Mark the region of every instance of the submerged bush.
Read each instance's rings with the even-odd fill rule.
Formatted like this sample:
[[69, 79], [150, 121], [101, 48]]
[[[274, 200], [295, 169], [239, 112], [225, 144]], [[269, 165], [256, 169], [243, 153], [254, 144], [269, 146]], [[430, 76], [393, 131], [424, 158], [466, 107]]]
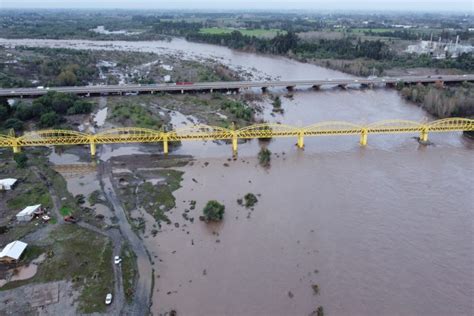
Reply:
[[245, 207], [249, 208], [254, 206], [258, 201], [257, 197], [255, 195], [251, 193], [247, 193], [244, 197], [245, 203]]
[[225, 206], [221, 204], [215, 200], [209, 200], [203, 210], [204, 218], [207, 221], [222, 221], [225, 210]]
[[259, 153], [258, 156], [260, 165], [264, 167], [269, 167], [270, 165], [271, 156], [271, 152], [270, 150], [266, 148], [262, 148]]

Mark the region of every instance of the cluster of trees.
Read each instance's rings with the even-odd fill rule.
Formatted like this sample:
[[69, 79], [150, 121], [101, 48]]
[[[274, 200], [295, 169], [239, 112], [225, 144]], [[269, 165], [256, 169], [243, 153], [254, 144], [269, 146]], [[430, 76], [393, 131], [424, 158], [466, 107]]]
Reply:
[[360, 40], [355, 41], [350, 38], [336, 39], [321, 39], [316, 42], [309, 42], [301, 41], [297, 35], [291, 31], [285, 34], [280, 34], [271, 39], [259, 38], [252, 36], [246, 36], [238, 31], [233, 31], [232, 33], [226, 34], [213, 34], [193, 33], [186, 35], [188, 40], [208, 43], [226, 46], [236, 49], [283, 55], [289, 54], [290, 52], [304, 58], [340, 58], [351, 59], [360, 57], [379, 60], [388, 58], [392, 56], [388, 46], [383, 42], [379, 40], [376, 41]]
[[32, 120], [38, 122], [38, 125], [43, 128], [56, 126], [65, 121], [64, 115], [85, 114], [90, 113], [93, 107], [91, 103], [83, 100], [74, 95], [55, 92], [47, 92], [49, 93], [35, 100], [30, 104], [23, 102], [18, 102], [15, 106], [11, 107], [5, 98], [0, 99], [0, 122], [3, 122], [3, 128], [9, 129], [12, 128], [18, 131], [23, 130], [24, 122]]
[[346, 37], [341, 39], [320, 39], [319, 41], [312, 43], [306, 42], [299, 44], [297, 48], [293, 51], [298, 55], [307, 58], [333, 58], [344, 59], [367, 58], [377, 60], [387, 59], [392, 57], [392, 54], [387, 44], [379, 40], [373, 41], [366, 40], [362, 41], [360, 38], [356, 41]]
[[230, 48], [264, 53], [281, 54], [285, 54], [291, 50], [296, 48], [298, 44], [298, 36], [293, 32], [289, 32], [285, 34], [279, 34], [272, 39], [260, 38], [253, 36], [247, 36], [238, 31], [234, 31], [230, 33], [218, 34], [196, 33], [191, 33], [186, 36], [187, 39], [191, 41], [203, 42], [230, 47]]
[[428, 35], [415, 33], [407, 30], [406, 29], [400, 30], [392, 30], [388, 29], [385, 31], [379, 32], [375, 32], [371, 30], [365, 31], [364, 32], [365, 35], [369, 36], [373, 36], [390, 37], [397, 38], [405, 40], [415, 40], [420, 39], [420, 37], [424, 38], [425, 37], [430, 35]]
[[251, 121], [253, 117], [253, 109], [249, 107], [246, 103], [234, 100], [228, 99], [221, 104], [221, 109], [226, 110], [235, 115], [236, 118], [241, 119], [247, 121]]
[[416, 85], [403, 87], [399, 86], [402, 96], [408, 100], [418, 103], [428, 112], [440, 118], [461, 116], [459, 117], [465, 117], [474, 116], [474, 84], [468, 83], [464, 83], [460, 86], [456, 86], [443, 88], [435, 85], [430, 85], [426, 86], [422, 85]]

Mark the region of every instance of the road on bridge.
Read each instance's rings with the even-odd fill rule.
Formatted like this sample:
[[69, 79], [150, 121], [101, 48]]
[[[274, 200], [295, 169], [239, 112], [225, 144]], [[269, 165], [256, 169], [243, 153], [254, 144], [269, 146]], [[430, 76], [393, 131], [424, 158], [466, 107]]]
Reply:
[[463, 82], [465, 81], [474, 82], [474, 74], [466, 74], [464, 75], [414, 76], [388, 77], [362, 78], [338, 79], [291, 80], [275, 81], [239, 81], [217, 82], [200, 82], [196, 83], [184, 82], [161, 84], [137, 85], [104, 85], [49, 87], [25, 88], [16, 88], [0, 89], [0, 96], [9, 97], [35, 97], [43, 95], [51, 91], [55, 91], [67, 93], [71, 93], [88, 96], [106, 94], [133, 94], [146, 93], [169, 92], [202, 91], [235, 91], [240, 89], [255, 88], [260, 88], [265, 89], [273, 87], [285, 87], [289, 89], [299, 86], [308, 86], [318, 88], [325, 85], [331, 85], [344, 87], [348, 85], [394, 85], [400, 82], [409, 84], [418, 83], [433, 83], [437, 82], [448, 83]]

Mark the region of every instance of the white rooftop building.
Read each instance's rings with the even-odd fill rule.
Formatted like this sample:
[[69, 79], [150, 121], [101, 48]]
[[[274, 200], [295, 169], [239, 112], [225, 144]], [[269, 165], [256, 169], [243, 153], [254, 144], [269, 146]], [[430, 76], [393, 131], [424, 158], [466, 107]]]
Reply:
[[10, 263], [18, 261], [23, 253], [27, 246], [27, 244], [21, 241], [16, 240], [6, 245], [0, 253], [0, 262]]
[[23, 222], [32, 220], [36, 212], [41, 209], [41, 204], [37, 204], [39, 205], [29, 206], [27, 207], [17, 214], [16, 217], [18, 221], [23, 221]]
[[17, 181], [17, 179], [11, 178], [7, 178], [5, 179], [0, 179], [0, 190], [11, 190]]

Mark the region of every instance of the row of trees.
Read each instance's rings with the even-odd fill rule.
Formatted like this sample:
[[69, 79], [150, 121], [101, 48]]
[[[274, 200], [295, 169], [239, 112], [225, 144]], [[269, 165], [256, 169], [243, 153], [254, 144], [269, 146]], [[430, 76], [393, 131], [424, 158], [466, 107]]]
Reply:
[[271, 39], [259, 38], [252, 36], [246, 36], [238, 31], [234, 31], [228, 34], [214, 34], [192, 33], [187, 35], [188, 40], [208, 43], [226, 46], [236, 49], [283, 55], [287, 54], [291, 52], [301, 57], [308, 58], [346, 58], [350, 59], [362, 57], [379, 60], [391, 57], [391, 53], [388, 46], [379, 40], [375, 41], [362, 40], [354, 41], [350, 38], [336, 39], [321, 39], [313, 43], [303, 41], [293, 32], [289, 32], [285, 34], [280, 34]]
[[90, 113], [93, 107], [92, 103], [86, 101], [74, 95], [55, 92], [52, 91], [45, 95], [36, 99], [30, 104], [23, 102], [18, 102], [15, 106], [11, 107], [5, 98], [0, 99], [0, 122], [3, 122], [3, 128], [9, 129], [12, 128], [18, 131], [23, 130], [24, 122], [29, 121], [34, 121], [38, 123], [39, 127], [43, 128], [56, 126], [65, 121], [64, 115], [85, 114]]

